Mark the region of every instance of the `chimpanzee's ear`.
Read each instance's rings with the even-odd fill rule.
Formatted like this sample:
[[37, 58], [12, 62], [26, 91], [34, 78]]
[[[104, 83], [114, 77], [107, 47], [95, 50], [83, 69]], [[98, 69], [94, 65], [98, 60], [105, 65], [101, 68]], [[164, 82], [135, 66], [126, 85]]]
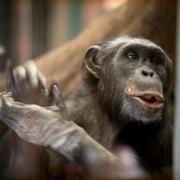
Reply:
[[85, 56], [85, 68], [93, 75], [97, 78], [99, 78], [99, 72], [101, 68], [100, 57], [99, 55], [102, 48], [100, 46], [96, 45], [95, 45], [87, 49]]

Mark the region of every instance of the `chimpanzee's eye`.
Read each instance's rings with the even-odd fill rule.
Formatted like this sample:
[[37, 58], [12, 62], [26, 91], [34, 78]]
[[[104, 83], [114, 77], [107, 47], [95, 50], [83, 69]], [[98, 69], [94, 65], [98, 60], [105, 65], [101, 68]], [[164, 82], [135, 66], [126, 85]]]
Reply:
[[127, 53], [126, 56], [128, 59], [133, 60], [138, 59], [138, 56], [135, 52], [131, 51]]
[[155, 56], [151, 58], [150, 61], [152, 64], [159, 65], [164, 64], [164, 61], [161, 57]]

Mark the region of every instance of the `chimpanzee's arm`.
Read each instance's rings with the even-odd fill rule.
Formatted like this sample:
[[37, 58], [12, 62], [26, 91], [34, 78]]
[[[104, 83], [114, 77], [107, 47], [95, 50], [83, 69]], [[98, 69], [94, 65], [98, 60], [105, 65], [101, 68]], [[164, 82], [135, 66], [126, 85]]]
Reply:
[[45, 108], [35, 105], [27, 105], [20, 103], [14, 101], [10, 96], [10, 94], [4, 93], [0, 93], [0, 119], [5, 123], [19, 135], [22, 138], [27, 141], [35, 144], [45, 146], [50, 148], [64, 156], [69, 160], [76, 163], [80, 164], [89, 175], [96, 178], [100, 177], [119, 178], [126, 177], [130, 178], [128, 174], [123, 167], [123, 163], [117, 158], [94, 140], [81, 128], [71, 121], [64, 120], [56, 107]]

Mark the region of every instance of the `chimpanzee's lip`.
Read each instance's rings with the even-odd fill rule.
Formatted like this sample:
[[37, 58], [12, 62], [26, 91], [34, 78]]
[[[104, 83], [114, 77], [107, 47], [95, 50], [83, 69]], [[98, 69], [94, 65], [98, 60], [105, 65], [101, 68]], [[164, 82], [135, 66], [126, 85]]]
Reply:
[[148, 92], [144, 93], [132, 94], [127, 94], [138, 101], [142, 104], [154, 109], [158, 109], [162, 108], [162, 107], [164, 104], [164, 98], [162, 94], [155, 92]]

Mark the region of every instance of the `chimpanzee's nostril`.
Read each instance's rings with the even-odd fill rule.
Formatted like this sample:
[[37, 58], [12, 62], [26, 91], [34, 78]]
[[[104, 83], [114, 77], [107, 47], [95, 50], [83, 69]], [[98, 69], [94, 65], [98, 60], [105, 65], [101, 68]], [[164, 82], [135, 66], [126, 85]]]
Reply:
[[142, 71], [142, 75], [147, 76], [148, 76], [148, 72], [147, 72], [143, 70]]
[[151, 78], [152, 77], [154, 76], [154, 73], [152, 72], [149, 73]]

